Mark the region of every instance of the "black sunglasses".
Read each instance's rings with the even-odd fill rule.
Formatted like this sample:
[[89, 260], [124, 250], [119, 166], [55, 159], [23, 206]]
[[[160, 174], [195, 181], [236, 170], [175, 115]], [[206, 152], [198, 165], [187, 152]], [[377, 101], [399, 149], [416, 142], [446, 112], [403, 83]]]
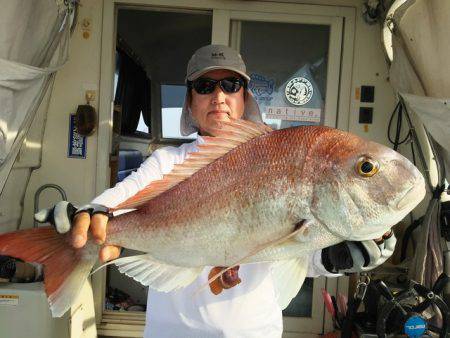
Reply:
[[234, 77], [228, 77], [220, 80], [216, 80], [208, 78], [199, 78], [193, 81], [188, 82], [188, 87], [193, 89], [199, 94], [209, 94], [213, 92], [218, 84], [222, 90], [226, 93], [235, 93], [239, 91], [243, 86], [245, 89], [245, 82], [242, 78]]

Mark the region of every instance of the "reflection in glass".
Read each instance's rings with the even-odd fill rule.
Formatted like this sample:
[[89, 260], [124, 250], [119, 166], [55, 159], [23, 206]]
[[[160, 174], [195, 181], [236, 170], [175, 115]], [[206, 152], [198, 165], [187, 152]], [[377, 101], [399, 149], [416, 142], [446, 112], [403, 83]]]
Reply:
[[262, 112], [264, 121], [276, 129], [300, 125], [306, 125], [323, 124], [326, 92], [326, 82], [330, 26], [324, 25], [257, 22], [251, 21], [234, 22], [234, 26], [240, 25], [240, 51], [247, 65], [247, 70], [252, 79], [250, 88], [255, 96]]
[[162, 137], [165, 138], [188, 139], [196, 139], [196, 133], [186, 136], [182, 136], [180, 132], [180, 119], [186, 91], [185, 85], [161, 85], [161, 103], [162, 125]]

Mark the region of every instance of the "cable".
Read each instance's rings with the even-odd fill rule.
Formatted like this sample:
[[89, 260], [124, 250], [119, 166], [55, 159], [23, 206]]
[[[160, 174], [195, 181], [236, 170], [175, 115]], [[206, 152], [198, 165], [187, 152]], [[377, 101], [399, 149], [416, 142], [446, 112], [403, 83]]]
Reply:
[[[399, 101], [393, 111], [390, 118], [388, 126], [388, 130], [387, 135], [389, 140], [393, 145], [393, 149], [397, 151], [399, 145], [403, 144], [411, 139], [411, 133], [409, 129], [408, 132], [406, 136], [400, 141], [400, 136], [402, 127], [403, 113], [403, 106], [401, 101]], [[397, 114], [397, 122], [395, 135], [393, 138], [391, 135], [392, 122], [396, 114]]]
[[411, 150], [413, 163], [416, 167], [416, 159], [414, 149], [414, 142], [410, 142], [411, 146]]

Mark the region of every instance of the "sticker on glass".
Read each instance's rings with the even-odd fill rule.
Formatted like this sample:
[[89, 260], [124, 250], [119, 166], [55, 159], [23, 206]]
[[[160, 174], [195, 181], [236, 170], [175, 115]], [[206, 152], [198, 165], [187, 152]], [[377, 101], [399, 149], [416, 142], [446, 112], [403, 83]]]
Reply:
[[312, 97], [314, 92], [313, 87], [310, 81], [303, 77], [294, 78], [288, 82], [285, 88], [285, 94], [286, 98], [291, 104], [299, 106], [304, 105], [310, 101]]
[[257, 98], [264, 96], [269, 96], [273, 93], [274, 89], [274, 80], [272, 79], [267, 78], [262, 75], [258, 74], [251, 74], [251, 80], [249, 84], [249, 88], [252, 92]]
[[282, 107], [276, 106], [268, 106], [265, 110], [265, 118], [271, 119], [275, 119], [289, 121], [296, 121], [312, 123], [320, 123], [321, 113], [321, 109], [319, 108]]

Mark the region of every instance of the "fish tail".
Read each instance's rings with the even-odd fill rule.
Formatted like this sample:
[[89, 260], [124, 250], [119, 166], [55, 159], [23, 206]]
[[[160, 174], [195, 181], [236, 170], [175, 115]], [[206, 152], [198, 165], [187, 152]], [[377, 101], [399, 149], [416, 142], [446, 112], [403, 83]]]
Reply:
[[61, 317], [70, 307], [81, 290], [84, 283], [97, 259], [98, 248], [94, 244], [88, 243], [83, 249], [76, 249], [71, 246], [69, 242], [69, 235], [62, 235], [57, 233], [53, 227], [40, 227], [27, 230], [23, 230], [0, 235], [0, 255], [5, 255], [17, 258], [27, 262], [35, 262], [43, 265], [44, 269], [44, 284], [53, 317]]

